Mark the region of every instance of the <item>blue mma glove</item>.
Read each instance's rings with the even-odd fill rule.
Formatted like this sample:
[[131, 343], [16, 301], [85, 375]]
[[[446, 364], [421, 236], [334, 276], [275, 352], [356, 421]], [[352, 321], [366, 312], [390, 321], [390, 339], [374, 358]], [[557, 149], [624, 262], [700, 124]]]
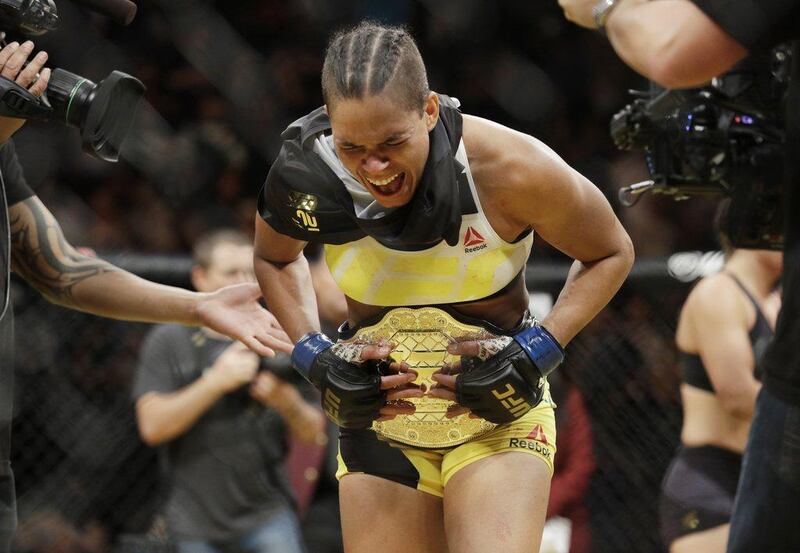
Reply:
[[525, 414], [542, 400], [546, 377], [562, 363], [564, 356], [563, 349], [554, 337], [543, 327], [537, 323], [513, 336], [512, 340], [500, 351], [484, 360], [477, 357], [461, 358], [462, 369], [456, 381], [456, 401], [480, 417], [497, 424], [512, 422]]
[[306, 335], [296, 344], [291, 356], [292, 366], [321, 392], [323, 410], [328, 418], [342, 428], [355, 429], [368, 428], [379, 415], [379, 411], [385, 403], [385, 395], [380, 388], [380, 372], [378, 368], [378, 362], [370, 361], [360, 364], [347, 361], [334, 353], [334, 344], [328, 337], [319, 332], [313, 332]]

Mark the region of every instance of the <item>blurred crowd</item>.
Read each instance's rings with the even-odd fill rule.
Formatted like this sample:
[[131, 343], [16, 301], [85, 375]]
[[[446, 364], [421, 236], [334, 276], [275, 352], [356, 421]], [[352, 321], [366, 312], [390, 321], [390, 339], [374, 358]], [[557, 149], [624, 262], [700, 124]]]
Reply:
[[[48, 49], [52, 66], [66, 68], [98, 82], [114, 69], [124, 70], [145, 82], [147, 104], [140, 109], [133, 133], [123, 151], [124, 161], [113, 166], [80, 154], [77, 133], [54, 124], [31, 124], [18, 135], [20, 155], [35, 190], [52, 208], [73, 242], [100, 250], [128, 249], [143, 252], [186, 252], [195, 237], [211, 226], [236, 226], [251, 232], [255, 197], [279, 145], [279, 135], [288, 123], [321, 104], [319, 76], [326, 41], [331, 31], [365, 17], [408, 24], [419, 41], [433, 89], [460, 98], [464, 112], [487, 117], [540, 138], [598, 185], [615, 205], [618, 188], [646, 178], [641, 154], [617, 152], [607, 133], [610, 117], [631, 100], [628, 89], [644, 89], [648, 84], [626, 68], [601, 37], [583, 32], [564, 21], [557, 6], [542, 2], [531, 3], [440, 0], [376, 2], [354, 1], [330, 3], [322, 0], [214, 2], [198, 1], [164, 2], [141, 0], [137, 16], [129, 27], [120, 27], [100, 17], [81, 14], [66, 0], [58, 3], [63, 22], [57, 31], [39, 38], [36, 46]], [[704, 232], [711, 206], [697, 199], [678, 211], [667, 198], [646, 198], [633, 209], [619, 209], [640, 256], [663, 255], [677, 250], [713, 248], [710, 232]]]
[[[567, 24], [555, 2], [455, 0], [348, 0], [139, 1], [136, 20], [126, 28], [81, 11], [67, 0], [57, 0], [62, 19], [60, 29], [35, 41], [50, 53], [50, 62], [98, 82], [115, 68], [142, 79], [148, 90], [118, 164], [103, 163], [82, 153], [76, 131], [53, 123], [28, 125], [14, 138], [30, 184], [57, 217], [71, 243], [99, 251], [186, 255], [199, 235], [216, 227], [233, 227], [252, 234], [256, 197], [287, 124], [321, 104], [319, 77], [326, 41], [332, 30], [367, 17], [409, 25], [420, 46], [434, 90], [459, 98], [464, 112], [492, 119], [541, 139], [604, 191], [630, 233], [640, 259], [685, 250], [716, 249], [709, 226], [714, 202], [692, 200], [678, 210], [670, 199], [646, 197], [632, 209], [619, 207], [617, 189], [648, 177], [640, 153], [618, 152], [607, 134], [610, 117], [632, 99], [627, 90], [646, 88], [648, 84], [625, 67], [602, 38]], [[20, 499], [19, 551], [96, 553], [125, 550], [123, 536], [142, 535], [159, 544], [159, 470], [154, 453], [139, 442], [128, 392], [145, 326], [102, 320], [49, 306], [21, 289], [17, 297], [18, 368], [14, 456]], [[585, 497], [592, 519], [593, 551], [659, 551], [654, 508], [660, 477], [676, 444], [679, 422], [672, 338], [677, 310], [685, 294], [684, 286], [634, 281], [573, 345], [565, 371], [583, 396], [591, 424], [597, 469]], [[534, 260], [558, 260], [560, 255], [544, 244], [534, 246]], [[620, 532], [617, 515], [629, 512], [631, 526]], [[140, 543], [129, 551], [146, 551]]]

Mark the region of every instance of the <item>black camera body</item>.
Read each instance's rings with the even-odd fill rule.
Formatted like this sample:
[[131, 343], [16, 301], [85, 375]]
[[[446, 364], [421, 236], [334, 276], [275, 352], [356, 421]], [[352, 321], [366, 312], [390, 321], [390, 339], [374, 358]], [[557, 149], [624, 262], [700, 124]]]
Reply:
[[612, 138], [620, 150], [644, 150], [647, 167], [652, 180], [621, 189], [619, 201], [628, 206], [636, 203], [635, 195], [649, 190], [681, 200], [700, 195], [726, 195], [731, 197], [729, 236], [736, 247], [781, 250], [783, 246], [783, 223], [781, 206], [785, 135], [783, 118], [791, 54], [790, 47], [782, 45], [761, 56], [751, 56], [729, 72], [714, 79], [709, 86], [694, 89], [666, 90], [655, 85], [647, 92], [635, 92], [639, 97], [612, 118], [610, 128]]
[[[57, 68], [52, 71], [46, 91], [39, 99], [13, 81], [0, 77], [0, 115], [4, 116], [57, 122], [76, 127], [80, 130], [84, 151], [98, 158], [108, 161], [117, 161], [121, 145], [131, 127], [137, 106], [145, 91], [144, 85], [136, 78], [120, 71], [114, 71], [98, 83], [65, 70]], [[57, 9], [53, 0], [0, 0], [0, 29], [14, 30], [29, 35], [37, 36], [56, 28], [58, 23]], [[121, 0], [81, 0], [91, 8], [107, 11], [109, 2], [113, 5]]]

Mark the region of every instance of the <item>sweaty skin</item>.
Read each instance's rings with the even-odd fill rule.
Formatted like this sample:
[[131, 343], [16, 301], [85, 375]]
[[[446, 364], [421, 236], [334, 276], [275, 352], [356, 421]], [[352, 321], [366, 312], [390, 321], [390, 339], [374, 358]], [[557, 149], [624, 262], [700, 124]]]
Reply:
[[[464, 115], [463, 138], [477, 190], [488, 220], [500, 237], [511, 243], [531, 229], [575, 261], [555, 306], [542, 323], [563, 347], [602, 309], [620, 287], [633, 262], [633, 249], [629, 238], [600, 191], [540, 141], [485, 119]], [[431, 92], [422, 112], [400, 110], [390, 91], [360, 99], [339, 99], [329, 111], [337, 153], [345, 166], [383, 206], [391, 207], [410, 202], [419, 182], [429, 150], [428, 132], [436, 125], [439, 113], [438, 95]], [[278, 233], [257, 216], [254, 266], [267, 302], [293, 341], [320, 328], [307, 262], [301, 253], [306, 243]], [[504, 328], [512, 328], [519, 323], [529, 300], [521, 275], [498, 294], [479, 301], [451, 305], [458, 312], [483, 319]], [[408, 389], [416, 375], [404, 372], [395, 364], [396, 373], [382, 378], [383, 389], [400, 389], [404, 397], [419, 397], [421, 391]], [[382, 309], [348, 299], [348, 321], [355, 325]], [[456, 376], [439, 374], [435, 377], [441, 388], [430, 393], [451, 400]], [[388, 345], [365, 347], [363, 359], [384, 359], [390, 352]], [[377, 193], [376, 184], [402, 173], [403, 185], [392, 184], [393, 194]], [[459, 343], [451, 354], [470, 354], [475, 348], [475, 342]]]
[[[629, 238], [600, 191], [538, 140], [482, 118], [465, 115], [463, 136], [472, 172], [487, 218], [500, 237], [510, 242], [532, 229], [548, 242], [576, 260], [561, 295], [543, 324], [563, 346], [607, 303], [620, 286], [632, 263], [633, 251]], [[372, 193], [378, 202], [388, 207], [411, 199], [421, 176], [429, 146], [427, 133], [438, 120], [438, 97], [432, 92], [422, 114], [398, 110], [390, 94], [385, 93], [358, 100], [340, 99], [330, 114], [338, 153], [345, 166], [371, 191], [371, 179], [381, 179], [402, 172], [405, 180], [399, 192], [388, 196]], [[293, 341], [319, 327], [313, 294], [306, 294], [310, 289], [307, 265], [300, 254], [306, 243], [277, 233], [257, 217], [255, 262], [257, 275], [270, 305]], [[505, 328], [511, 328], [518, 323], [527, 304], [527, 292], [521, 277], [493, 297], [451, 306], [462, 314], [479, 317]], [[349, 320], [354, 325], [381, 309], [348, 298]], [[300, 306], [287, 298], [300, 298]], [[401, 143], [389, 140], [399, 136]]]

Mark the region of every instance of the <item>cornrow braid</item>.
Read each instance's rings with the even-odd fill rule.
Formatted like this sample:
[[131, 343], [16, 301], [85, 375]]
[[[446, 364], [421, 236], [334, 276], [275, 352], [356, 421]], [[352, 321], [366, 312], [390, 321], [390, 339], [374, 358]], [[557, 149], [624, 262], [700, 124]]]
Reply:
[[369, 90], [369, 94], [377, 94], [383, 89], [397, 71], [402, 52], [402, 45], [401, 41], [403, 36], [402, 32], [398, 30], [387, 32], [388, 36], [374, 53], [371, 69], [375, 75], [375, 79], [371, 82], [371, 86]]
[[407, 109], [422, 110], [429, 90], [425, 66], [415, 42], [404, 28], [364, 21], [355, 27], [335, 33], [328, 46], [322, 73], [322, 87], [323, 97], [330, 110], [337, 99], [351, 98], [360, 99], [368, 95], [378, 95], [392, 83], [391, 90]]

